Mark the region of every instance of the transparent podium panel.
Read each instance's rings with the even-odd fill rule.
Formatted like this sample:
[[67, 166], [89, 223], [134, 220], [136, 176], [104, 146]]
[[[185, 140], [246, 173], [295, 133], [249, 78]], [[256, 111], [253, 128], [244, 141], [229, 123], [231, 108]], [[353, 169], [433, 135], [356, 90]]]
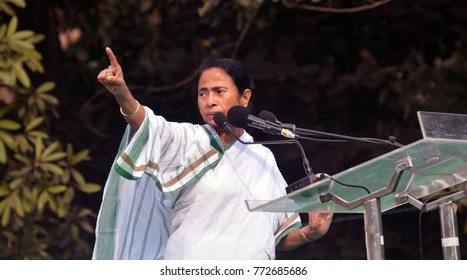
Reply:
[[417, 113], [423, 137], [424, 138], [435, 138], [463, 140], [467, 140], [467, 115], [446, 113], [426, 112], [421, 111]]
[[460, 140], [429, 138], [425, 138], [329, 177], [304, 187], [280, 198], [270, 201], [246, 200], [247, 207], [251, 211], [280, 212], [305, 212], [322, 210], [337, 213], [364, 213], [362, 202], [374, 198], [379, 198], [382, 213], [408, 202], [417, 203], [424, 207], [433, 195], [444, 193], [453, 193], [458, 194], [453, 199], [465, 197], [465, 187], [467, 180], [467, 140]]
[[308, 176], [288, 186], [289, 194], [271, 201], [247, 200], [246, 204], [250, 211], [278, 212], [295, 212], [304, 213], [312, 211], [323, 211], [337, 213], [362, 213], [364, 217], [364, 226], [368, 259], [384, 259], [384, 239], [381, 213], [407, 203], [423, 211], [439, 210], [441, 225], [441, 242], [445, 259], [460, 259], [459, 242], [456, 217], [453, 202], [467, 197], [467, 115], [425, 112], [417, 112], [423, 135], [423, 139], [331, 176]]

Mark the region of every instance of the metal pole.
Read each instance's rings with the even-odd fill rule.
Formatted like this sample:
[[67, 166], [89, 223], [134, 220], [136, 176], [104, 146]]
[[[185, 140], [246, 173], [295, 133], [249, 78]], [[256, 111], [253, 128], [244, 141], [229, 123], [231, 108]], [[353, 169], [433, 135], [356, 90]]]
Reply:
[[382, 219], [381, 208], [379, 199], [374, 198], [363, 203], [364, 211], [364, 221], [366, 241], [367, 257], [368, 260], [382, 260], [385, 258], [384, 253], [384, 239], [383, 232]]
[[445, 260], [460, 260], [460, 248], [459, 243], [457, 223], [457, 219], [454, 207], [452, 201], [447, 201], [449, 202], [444, 203], [439, 206], [440, 221], [441, 227], [441, 239], [443, 254]]

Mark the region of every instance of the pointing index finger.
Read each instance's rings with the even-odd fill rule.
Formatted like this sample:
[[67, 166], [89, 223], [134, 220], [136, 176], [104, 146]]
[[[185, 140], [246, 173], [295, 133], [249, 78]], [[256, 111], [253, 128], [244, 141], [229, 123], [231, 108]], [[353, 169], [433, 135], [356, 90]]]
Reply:
[[119, 64], [116, 57], [112, 51], [109, 47], [106, 47], [106, 52], [110, 61], [111, 67], [112, 65], [112, 69], [116, 70], [119, 66]]

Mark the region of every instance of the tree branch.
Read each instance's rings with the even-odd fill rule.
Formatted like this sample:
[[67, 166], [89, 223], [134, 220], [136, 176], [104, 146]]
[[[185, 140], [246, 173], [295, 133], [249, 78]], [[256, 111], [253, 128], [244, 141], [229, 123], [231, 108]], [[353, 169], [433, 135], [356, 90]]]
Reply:
[[363, 11], [373, 9], [388, 3], [392, 1], [393, 0], [380, 0], [382, 1], [377, 1], [373, 3], [351, 8], [342, 8], [326, 7], [312, 6], [294, 3], [289, 3], [291, 7], [296, 8], [312, 11], [322, 12], [333, 13], [354, 13]]
[[132, 90], [138, 90], [148, 92], [159, 92], [168, 91], [174, 89], [179, 88], [188, 84], [193, 81], [196, 77], [198, 73], [197, 71], [194, 71], [193, 74], [180, 81], [173, 84], [157, 87], [147, 87], [135, 85], [128, 85], [131, 91]]
[[254, 13], [249, 17], [248, 21], [245, 25], [240, 34], [239, 38], [236, 43], [235, 46], [234, 50], [232, 54], [232, 58], [235, 58], [240, 47], [243, 42], [246, 35], [251, 27], [252, 24], [261, 6], [261, 4], [256, 7], [255, 8]]

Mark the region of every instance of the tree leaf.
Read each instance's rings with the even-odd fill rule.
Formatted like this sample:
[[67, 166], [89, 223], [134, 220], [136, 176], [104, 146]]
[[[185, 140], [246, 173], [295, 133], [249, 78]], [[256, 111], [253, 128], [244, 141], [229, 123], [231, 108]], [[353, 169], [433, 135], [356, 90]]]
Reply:
[[71, 165], [74, 165], [84, 160], [88, 159], [89, 151], [88, 149], [85, 149], [76, 154], [71, 157], [70, 162]]
[[10, 134], [7, 133], [3, 131], [0, 131], [0, 138], [10, 149], [14, 149], [16, 147], [17, 143]]
[[86, 232], [92, 234], [94, 233], [94, 229], [92, 225], [89, 225], [91, 224], [87, 221], [83, 221], [83, 220], [78, 222], [81, 228]]
[[9, 0], [9, 2], [10, 2], [17, 6], [17, 7], [24, 8], [26, 7], [26, 1], [24, 0]]
[[12, 68], [13, 72], [24, 87], [29, 88], [30, 86], [30, 80], [28, 75], [24, 69], [20, 66], [16, 64], [12, 64]]
[[22, 202], [19, 196], [18, 192], [16, 192], [11, 196], [13, 196], [12, 199], [13, 203], [13, 207], [15, 211], [20, 217], [24, 217], [24, 211]]
[[24, 39], [30, 37], [34, 35], [34, 32], [31, 30], [20, 30], [20, 31], [13, 33], [10, 37], [18, 40], [19, 39]]
[[65, 169], [63, 174], [61, 178], [61, 182], [65, 184], [68, 184], [70, 180], [70, 171], [66, 169]]
[[41, 159], [44, 162], [51, 162], [56, 161], [62, 159], [66, 157], [66, 153], [62, 152], [58, 152], [54, 153], [45, 157], [43, 155]]
[[44, 93], [49, 91], [55, 88], [55, 83], [53, 82], [46, 82], [42, 84], [36, 89], [36, 92], [40, 93]]
[[9, 44], [10, 48], [19, 53], [22, 53], [28, 50], [32, 50], [35, 48], [33, 44], [30, 42], [14, 39], [10, 37], [8, 41], [8, 46]]
[[28, 66], [31, 71], [35, 71], [41, 73], [45, 72], [44, 71], [44, 68], [42, 64], [37, 60], [33, 59], [31, 59], [25, 62], [27, 66]]
[[2, 184], [1, 186], [0, 184], [0, 197], [6, 196], [10, 194], [11, 192], [10, 188], [6, 184]]
[[77, 217], [81, 218], [84, 217], [89, 216], [93, 216], [94, 214], [91, 210], [87, 208], [84, 208], [82, 209], [78, 212]]
[[46, 164], [41, 164], [41, 168], [45, 171], [49, 171], [55, 174], [60, 176], [63, 175], [63, 171], [64, 172], [62, 168], [55, 164], [49, 163], [44, 163]]
[[48, 196], [49, 196], [47, 192], [46, 191], [42, 191], [38, 198], [37, 204], [37, 208], [39, 212], [42, 212], [48, 200]]
[[41, 138], [37, 138], [37, 140], [36, 138], [34, 142], [35, 148], [35, 159], [39, 159], [42, 153], [43, 149], [43, 143]]
[[8, 206], [6, 206], [2, 214], [2, 219], [1, 223], [2, 227], [6, 227], [9, 224], [11, 215], [11, 208]]
[[0, 71], [0, 80], [2, 80], [6, 85], [13, 86], [15, 82], [15, 78], [13, 74], [10, 72], [4, 72]]
[[52, 104], [53, 105], [57, 105], [59, 102], [57, 98], [56, 97], [49, 94], [41, 93], [39, 96], [40, 98], [48, 103]]
[[43, 153], [41, 155], [41, 159], [48, 156], [53, 153], [53, 151], [57, 150], [57, 148], [59, 148], [60, 143], [57, 141], [55, 141], [44, 149]]
[[5, 208], [9, 207], [9, 198], [7, 198], [9, 197], [5, 198], [2, 200], [0, 200], [0, 213], [4, 213], [2, 212], [6, 209]]
[[9, 130], [16, 130], [22, 127], [21, 126], [18, 122], [16, 122], [11, 120], [7, 120], [3, 119], [4, 120], [0, 120], [0, 129]]
[[66, 203], [62, 200], [61, 200], [58, 205], [57, 208], [57, 215], [60, 219], [61, 218], [65, 217], [67, 213], [69, 208], [69, 204]]
[[71, 226], [71, 231], [70, 229], [72, 239], [75, 240], [79, 239], [79, 229], [77, 225], [73, 224]]
[[0, 38], [1, 38], [5, 37], [6, 33], [7, 27], [5, 24], [1, 24], [3, 25], [0, 25]]
[[72, 188], [68, 188], [65, 193], [63, 197], [64, 202], [69, 204], [70, 203], [71, 203], [74, 197], [74, 189]]
[[74, 169], [71, 169], [70, 171], [73, 179], [77, 182], [78, 185], [84, 185], [86, 182], [84, 178], [81, 173]]
[[57, 186], [52, 186], [47, 188], [47, 191], [50, 193], [56, 194], [64, 192], [67, 188], [67, 186], [63, 185], [55, 185]]
[[94, 193], [98, 192], [103, 188], [100, 185], [92, 183], [87, 183], [83, 185], [79, 185], [77, 188], [86, 193]]
[[34, 136], [32, 137], [37, 138], [48, 139], [49, 137], [49, 135], [47, 133], [40, 131], [31, 131], [29, 134], [29, 136]]
[[28, 123], [25, 128], [25, 131], [30, 131], [40, 125], [44, 120], [44, 118], [42, 117], [39, 117], [35, 118]]
[[[29, 38], [28, 37], [28, 41], [34, 44], [40, 42], [44, 40], [45, 36], [41, 34], [35, 34], [35, 35]], [[39, 54], [41, 56], [37, 57], [37, 56], [34, 58], [40, 58], [43, 56]]]
[[21, 177], [17, 178], [12, 181], [11, 181], [9, 185], [11, 190], [14, 190], [20, 186], [24, 181], [24, 177]]
[[4, 142], [0, 141], [0, 163], [5, 164], [7, 161], [7, 153]]
[[50, 208], [52, 211], [57, 212], [57, 206], [56, 201], [55, 201], [53, 196], [49, 195], [47, 200]]
[[6, 35], [7, 37], [11, 36], [14, 32], [16, 32], [18, 25], [18, 19], [15, 15], [14, 17], [12, 17], [10, 21], [8, 26]]
[[1, 11], [11, 16], [14, 16], [15, 14], [15, 12], [13, 8], [12, 8], [8, 5], [6, 3], [0, 2], [0, 11]]

